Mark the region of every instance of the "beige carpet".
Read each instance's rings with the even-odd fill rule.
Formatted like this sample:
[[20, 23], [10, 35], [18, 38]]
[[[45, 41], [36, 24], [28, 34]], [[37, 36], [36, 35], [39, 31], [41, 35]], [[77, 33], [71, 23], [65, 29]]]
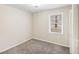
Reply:
[[2, 53], [3, 54], [69, 54], [69, 48], [67, 47], [62, 46], [50, 43], [38, 40], [34, 39], [30, 40], [29, 41], [24, 43], [20, 45], [10, 49]]

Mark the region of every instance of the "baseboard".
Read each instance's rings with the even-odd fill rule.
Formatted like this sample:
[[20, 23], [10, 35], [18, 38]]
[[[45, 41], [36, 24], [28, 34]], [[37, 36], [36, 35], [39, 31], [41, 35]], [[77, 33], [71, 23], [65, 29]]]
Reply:
[[69, 47], [69, 46], [61, 44], [54, 42], [52, 42], [47, 40], [36, 38], [32, 38], [35, 39], [47, 42], [59, 45], [66, 47], [70, 48]]
[[18, 42], [13, 44], [9, 47], [7, 47], [7, 48], [0, 51], [0, 53], [1, 53], [10, 49], [23, 43], [28, 41], [32, 39], [32, 36], [31, 36], [27, 38]]

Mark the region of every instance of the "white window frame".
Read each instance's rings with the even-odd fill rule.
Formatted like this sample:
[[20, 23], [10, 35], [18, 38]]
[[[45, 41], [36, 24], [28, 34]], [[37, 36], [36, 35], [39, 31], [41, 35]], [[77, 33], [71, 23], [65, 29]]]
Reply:
[[[59, 12], [61, 13], [53, 13], [49, 15], [49, 33], [56, 34], [63, 34], [63, 12]], [[61, 23], [61, 33], [55, 32], [51, 32], [51, 16], [53, 16], [54, 15], [61, 15], [62, 16], [61, 21], [62, 25]]]

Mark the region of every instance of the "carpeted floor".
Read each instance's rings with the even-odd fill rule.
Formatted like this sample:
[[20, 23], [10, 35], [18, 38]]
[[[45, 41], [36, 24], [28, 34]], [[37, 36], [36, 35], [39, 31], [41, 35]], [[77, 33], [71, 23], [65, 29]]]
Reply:
[[50, 43], [38, 40], [34, 39], [30, 40], [20, 45], [10, 49], [0, 54], [69, 54], [69, 48], [67, 47], [62, 46]]

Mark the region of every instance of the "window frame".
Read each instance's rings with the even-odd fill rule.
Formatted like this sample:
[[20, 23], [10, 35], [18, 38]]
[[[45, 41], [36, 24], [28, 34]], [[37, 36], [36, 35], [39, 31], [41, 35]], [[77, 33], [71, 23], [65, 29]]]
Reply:
[[[49, 33], [56, 34], [63, 34], [63, 12], [59, 12], [61, 13], [55, 13], [49, 14], [49, 31], [48, 29]], [[51, 32], [51, 16], [53, 16], [54, 15], [61, 15], [61, 33], [57, 32]]]

